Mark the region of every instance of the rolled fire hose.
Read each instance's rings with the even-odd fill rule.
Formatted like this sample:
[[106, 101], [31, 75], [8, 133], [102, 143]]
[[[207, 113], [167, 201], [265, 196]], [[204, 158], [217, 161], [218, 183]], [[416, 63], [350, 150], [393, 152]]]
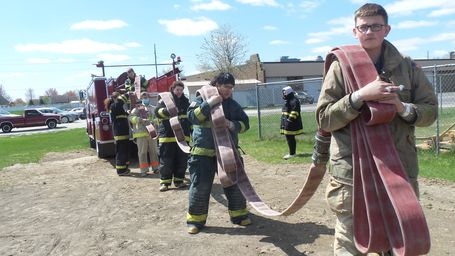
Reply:
[[[395, 255], [419, 255], [428, 254], [430, 247], [430, 235], [423, 211], [409, 181], [396, 149], [387, 124], [395, 117], [396, 111], [393, 105], [374, 102], [366, 102], [367, 108], [363, 110], [360, 117], [351, 122], [351, 133], [353, 153], [353, 219], [354, 239], [357, 248], [361, 253], [387, 251], [392, 248]], [[355, 91], [376, 79], [377, 72], [368, 55], [363, 48], [357, 45], [334, 48], [326, 59], [325, 68], [326, 72], [335, 58], [340, 62], [346, 84], [346, 93], [351, 93]]]
[[159, 95], [163, 101], [170, 115], [170, 120], [169, 118], [170, 125], [174, 133], [175, 138], [178, 145], [183, 152], [188, 153], [190, 152], [190, 148], [185, 138], [185, 135], [183, 131], [182, 127], [178, 118], [178, 111], [176, 106], [173, 100], [172, 94], [169, 92], [161, 92], [163, 93], [159, 93]]
[[[312, 196], [321, 182], [324, 176], [330, 138], [330, 134], [320, 130], [316, 135], [315, 151], [313, 155], [314, 164], [310, 168], [307, 178], [299, 193], [292, 203], [284, 210], [280, 212], [272, 209], [261, 199], [254, 189], [245, 171], [243, 163], [238, 150], [236, 149], [229, 131], [227, 130], [222, 104], [218, 104], [212, 108], [211, 112], [212, 132], [214, 139], [218, 165], [218, 176], [223, 187], [228, 187], [237, 184], [242, 193], [251, 206], [257, 211], [263, 215], [268, 216], [277, 216], [281, 215], [286, 216], [296, 212], [304, 206]], [[197, 92], [206, 100], [218, 94], [216, 87], [208, 85], [203, 87]]]

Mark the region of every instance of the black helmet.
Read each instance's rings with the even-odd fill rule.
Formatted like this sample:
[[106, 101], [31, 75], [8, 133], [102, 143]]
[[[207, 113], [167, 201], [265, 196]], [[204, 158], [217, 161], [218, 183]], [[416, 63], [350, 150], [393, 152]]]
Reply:
[[235, 80], [234, 76], [230, 73], [226, 72], [222, 72], [215, 77], [214, 78], [211, 83], [212, 86], [228, 84], [233, 84], [231, 85], [235, 86]]

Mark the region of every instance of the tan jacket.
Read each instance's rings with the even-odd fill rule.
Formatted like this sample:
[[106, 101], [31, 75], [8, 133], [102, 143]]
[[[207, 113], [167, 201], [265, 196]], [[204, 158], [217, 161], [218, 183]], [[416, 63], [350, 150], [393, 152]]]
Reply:
[[134, 108], [131, 112], [128, 118], [130, 123], [133, 135], [133, 138], [137, 138], [150, 136], [146, 126], [152, 123], [154, 123], [154, 117], [153, 110], [149, 107], [143, 106], [143, 109], [141, 110], [137, 108]]
[[[421, 127], [430, 125], [436, 120], [438, 102], [432, 86], [422, 71], [410, 58], [402, 56], [394, 46], [387, 41], [384, 41], [384, 63], [383, 70], [390, 81], [397, 85], [405, 85], [405, 90], [398, 92], [401, 102], [412, 103], [417, 115], [416, 120], [412, 123], [408, 123], [398, 115], [389, 123], [389, 128], [400, 158], [411, 180], [416, 180], [419, 172], [415, 142], [415, 126]], [[324, 130], [332, 133], [330, 150], [329, 171], [333, 177], [343, 183], [352, 184], [352, 155], [350, 122], [359, 116], [359, 112], [350, 105], [349, 95], [346, 94], [340, 64], [336, 59], [331, 65], [324, 79], [317, 106], [316, 115], [319, 127]]]

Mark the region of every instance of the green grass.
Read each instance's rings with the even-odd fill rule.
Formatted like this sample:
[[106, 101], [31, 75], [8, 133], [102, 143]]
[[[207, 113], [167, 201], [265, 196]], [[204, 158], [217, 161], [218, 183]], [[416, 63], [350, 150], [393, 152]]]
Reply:
[[455, 162], [454, 151], [441, 153], [438, 157], [433, 151], [425, 150], [420, 150], [418, 154], [419, 160], [420, 174], [422, 177], [442, 179], [444, 180], [455, 181]]
[[[311, 156], [313, 149], [314, 137], [316, 130], [316, 125], [314, 119], [314, 113], [310, 112], [306, 113], [302, 113], [302, 117], [304, 125], [304, 135], [297, 136], [297, 153], [303, 157], [298, 157], [283, 161], [282, 156], [288, 153], [288, 149], [284, 135], [279, 135], [279, 115], [263, 117], [263, 127], [262, 134], [264, 139], [259, 141], [258, 134], [258, 117], [250, 117], [250, 130], [243, 134], [240, 134], [240, 146], [245, 152], [261, 162], [273, 164], [286, 163], [311, 163]], [[421, 177], [434, 178], [455, 181], [455, 162], [454, 151], [442, 152], [437, 157], [433, 150], [419, 150], [418, 153], [420, 172]], [[429, 132], [426, 128], [424, 132]]]
[[13, 165], [17, 163], [37, 163], [47, 152], [63, 152], [89, 148], [87, 134], [86, 136], [85, 128], [78, 128], [65, 131], [59, 131], [46, 133], [18, 136], [0, 137], [0, 170], [5, 167]]
[[[0, 137], [0, 169], [19, 163], [37, 163], [47, 152], [64, 152], [89, 148], [87, 135], [84, 128], [77, 129], [40, 134], [4, 137]], [[311, 156], [313, 148], [314, 135], [316, 130], [315, 125], [311, 125], [310, 118], [315, 118], [311, 114], [304, 114], [304, 130], [305, 134], [297, 136], [297, 152], [302, 156], [283, 161], [282, 156], [288, 153], [286, 141], [284, 136], [279, 134], [277, 123], [267, 128], [269, 133], [275, 133], [275, 135], [263, 140], [258, 140], [258, 131], [257, 118], [250, 117], [251, 129], [245, 133], [240, 135], [240, 145], [245, 153], [266, 164], [295, 163], [311, 163]], [[421, 174], [422, 177], [444, 179], [444, 180], [455, 181], [455, 159], [453, 151], [442, 153], [437, 157], [432, 150], [419, 150], [418, 155]]]
[[[250, 130], [240, 135], [240, 146], [246, 153], [252, 156], [256, 159], [263, 162], [275, 164], [283, 162], [282, 156], [288, 153], [288, 147], [286, 141], [285, 136], [279, 134], [280, 119], [280, 115], [270, 115], [262, 119], [267, 121], [263, 123], [262, 136], [263, 140], [259, 140], [258, 117], [250, 117]], [[294, 158], [287, 161], [289, 162], [295, 162], [310, 163], [313, 145], [313, 140], [316, 129], [316, 126], [304, 124], [304, 134], [296, 136], [297, 142], [297, 152], [305, 157]]]

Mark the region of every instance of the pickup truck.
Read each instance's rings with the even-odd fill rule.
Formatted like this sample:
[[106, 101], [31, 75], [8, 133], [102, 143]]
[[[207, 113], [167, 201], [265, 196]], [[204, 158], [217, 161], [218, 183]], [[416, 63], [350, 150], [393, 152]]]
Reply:
[[24, 110], [23, 115], [7, 114], [9, 115], [0, 115], [0, 127], [3, 133], [9, 133], [14, 128], [18, 128], [40, 126], [47, 126], [51, 129], [56, 128], [57, 124], [61, 124], [61, 116], [58, 114], [52, 114], [42, 113], [34, 109]]

